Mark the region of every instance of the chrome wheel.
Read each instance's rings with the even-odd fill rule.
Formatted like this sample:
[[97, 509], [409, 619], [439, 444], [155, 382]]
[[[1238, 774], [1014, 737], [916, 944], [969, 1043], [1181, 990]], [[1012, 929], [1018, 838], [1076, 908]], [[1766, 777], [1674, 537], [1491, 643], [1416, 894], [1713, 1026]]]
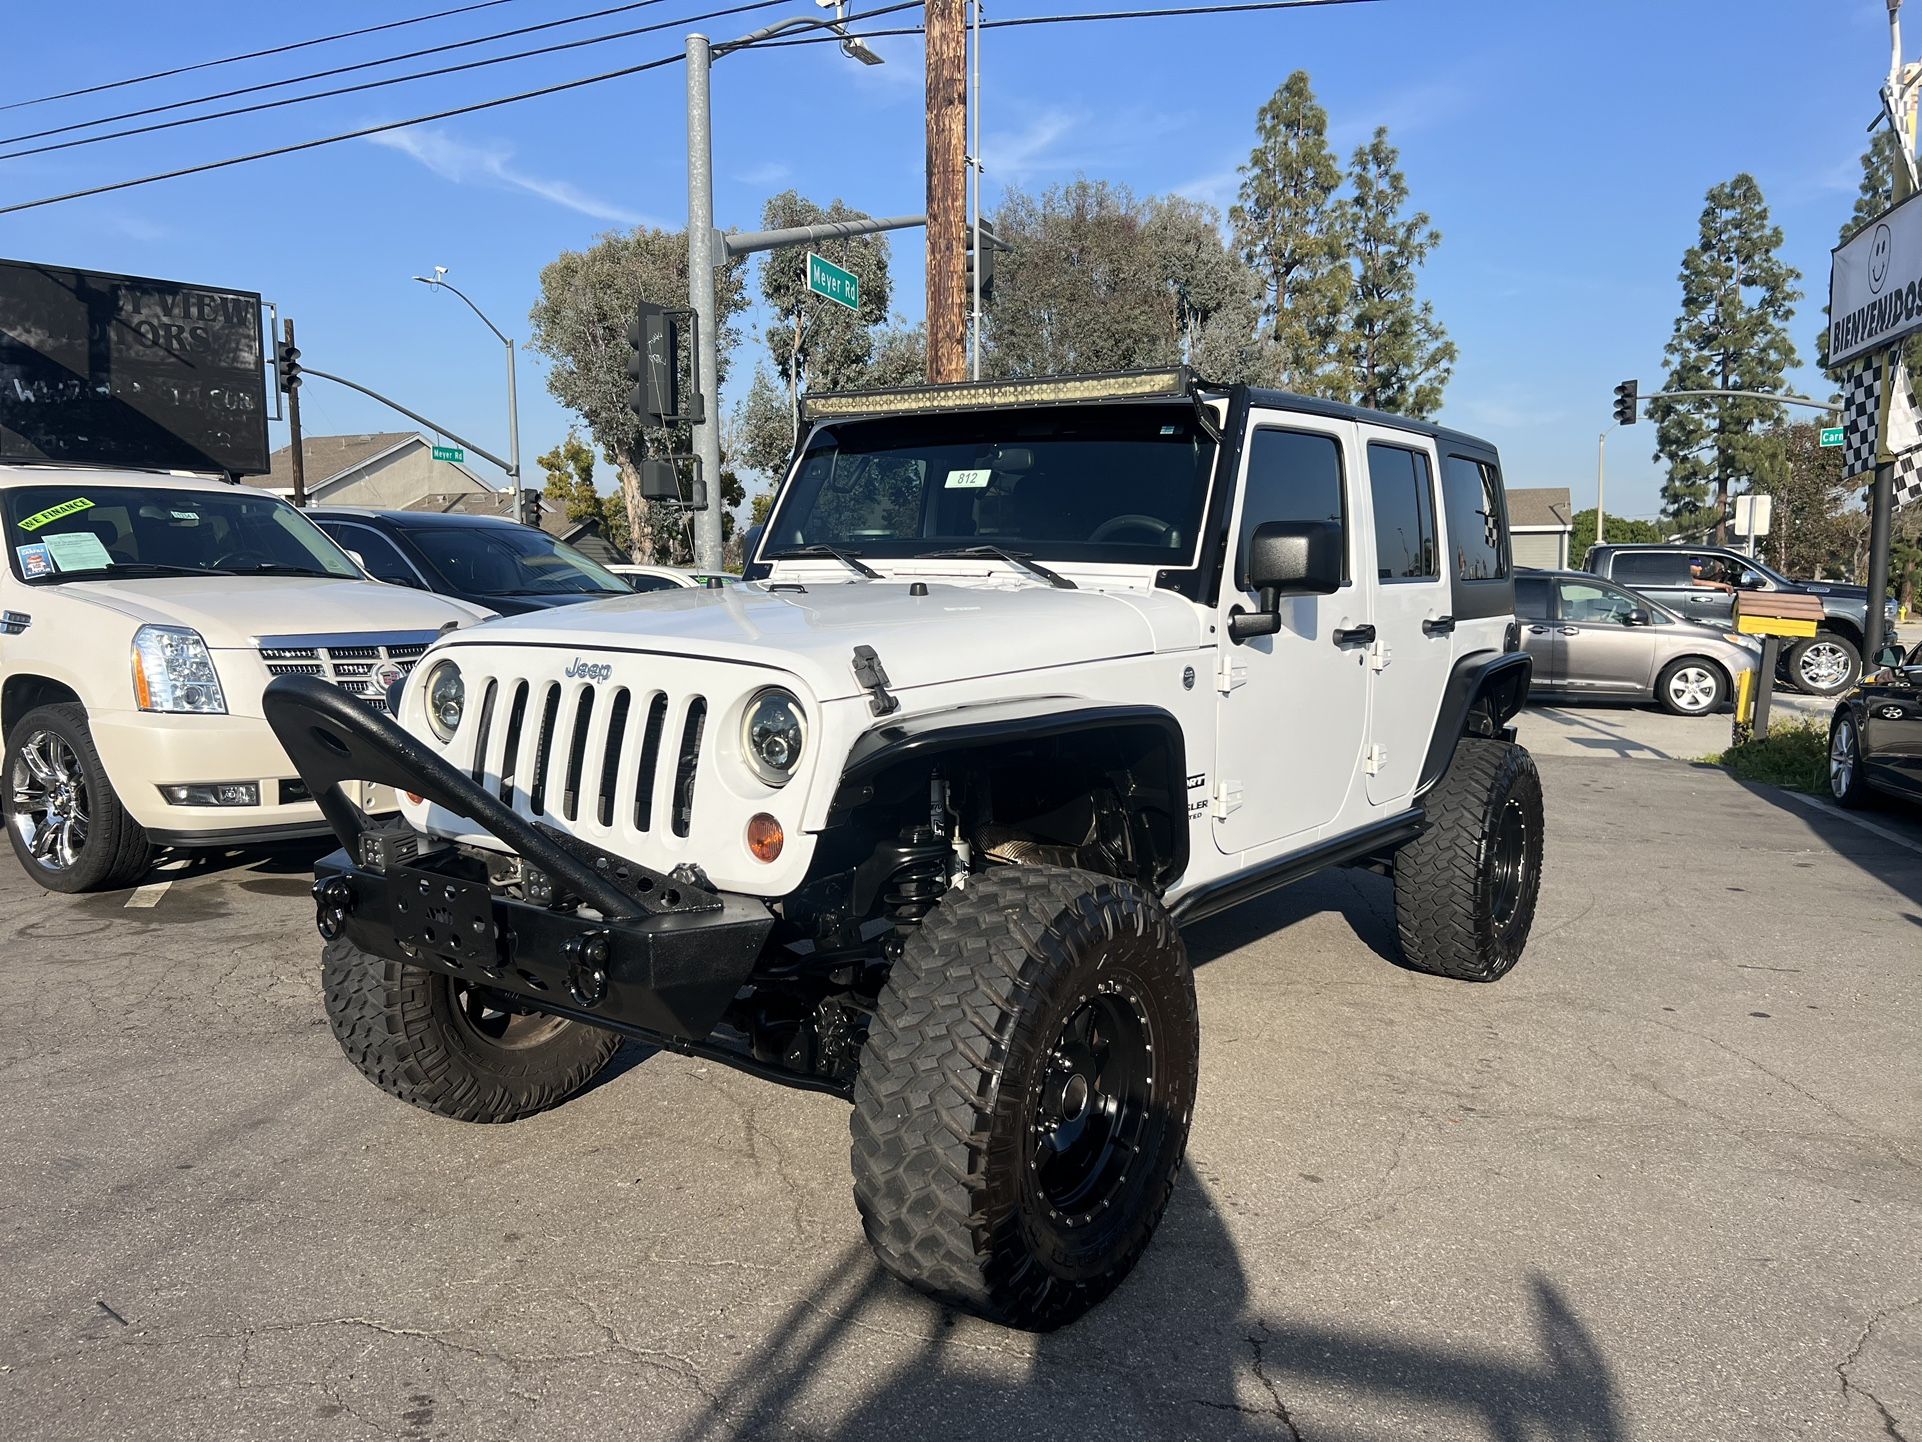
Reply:
[[1829, 778], [1832, 795], [1839, 799], [1844, 798], [1852, 788], [1856, 765], [1855, 737], [1852, 722], [1844, 717], [1833, 728], [1829, 753]]
[[40, 867], [50, 872], [67, 871], [78, 862], [86, 846], [91, 804], [80, 759], [69, 741], [51, 730], [37, 730], [27, 735], [12, 763], [9, 778], [10, 795], [9, 820], [24, 852]]
[[1850, 678], [1852, 659], [1847, 651], [1832, 641], [1817, 640], [1802, 650], [1796, 662], [1797, 679], [1811, 689], [1821, 692], [1832, 692], [1843, 687]]
[[1692, 664], [1678, 668], [1670, 677], [1668, 683], [1668, 696], [1677, 710], [1691, 714], [1699, 714], [1708, 710], [1716, 703], [1719, 691], [1719, 678], [1705, 666]]

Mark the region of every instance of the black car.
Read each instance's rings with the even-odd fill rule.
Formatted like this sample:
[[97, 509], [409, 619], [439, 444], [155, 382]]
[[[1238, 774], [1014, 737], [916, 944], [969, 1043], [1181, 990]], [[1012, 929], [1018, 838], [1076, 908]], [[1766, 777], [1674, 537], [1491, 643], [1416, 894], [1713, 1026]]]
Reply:
[[319, 508], [306, 512], [310, 519], [377, 580], [431, 591], [479, 604], [505, 616], [634, 592], [619, 576], [540, 530], [498, 517], [428, 512]]
[[1829, 781], [1832, 794], [1846, 808], [1866, 805], [1873, 790], [1922, 802], [1922, 645], [1917, 645], [1904, 656], [1890, 656], [1893, 662], [1865, 675], [1859, 686], [1840, 702], [1831, 725], [1829, 751]]

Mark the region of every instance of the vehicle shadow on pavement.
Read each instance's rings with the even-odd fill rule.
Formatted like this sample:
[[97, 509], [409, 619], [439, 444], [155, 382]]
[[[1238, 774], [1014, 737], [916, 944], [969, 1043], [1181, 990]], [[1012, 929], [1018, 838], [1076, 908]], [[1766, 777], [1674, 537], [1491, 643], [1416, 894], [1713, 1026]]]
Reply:
[[1803, 822], [1837, 854], [1903, 897], [1922, 906], [1922, 855], [1910, 847], [1922, 847], [1922, 808], [1906, 806], [1900, 800], [1876, 798], [1876, 803], [1858, 813], [1842, 813], [1825, 798], [1809, 797], [1767, 784], [1732, 778], [1740, 788]]
[[244, 873], [259, 878], [294, 878], [302, 882], [302, 891], [313, 880], [315, 861], [340, 845], [332, 836], [317, 839], [230, 848], [170, 849], [160, 852], [156, 864], [142, 880], [146, 883], [165, 881], [173, 882]]
[[[1567, 726], [1595, 733], [1595, 738], [1583, 737], [1568, 738], [1571, 744], [1599, 753], [1610, 753], [1623, 758], [1643, 756], [1669, 760], [1685, 759], [1626, 735], [1623, 729], [1605, 724], [1589, 716], [1557, 706], [1533, 705], [1528, 708]], [[1617, 712], [1630, 708], [1616, 706]], [[1632, 708], [1644, 711], [1651, 708]]]
[[[1050, 1334], [1003, 1330], [921, 1299], [883, 1272], [863, 1245], [850, 1246], [827, 1270], [814, 1294], [796, 1301], [725, 1379], [716, 1377], [707, 1407], [674, 1435], [674, 1442], [801, 1435], [843, 1442], [892, 1442], [915, 1437], [1290, 1439], [1393, 1434], [1374, 1425], [1398, 1418], [1432, 1436], [1615, 1442], [1624, 1435], [1619, 1390], [1600, 1347], [1554, 1284], [1538, 1274], [1530, 1278], [1533, 1355], [1506, 1354], [1494, 1344], [1438, 1343], [1291, 1319], [1283, 1299], [1255, 1295], [1208, 1187], [1190, 1170], [1144, 1261], [1118, 1291], [1079, 1322]], [[864, 1378], [853, 1401], [843, 1391], [848, 1377]]]
[[1357, 939], [1383, 959], [1402, 966], [1396, 933], [1392, 879], [1357, 866], [1327, 870], [1187, 927], [1182, 932], [1191, 964], [1197, 967], [1237, 951], [1312, 916], [1329, 911], [1346, 918]]

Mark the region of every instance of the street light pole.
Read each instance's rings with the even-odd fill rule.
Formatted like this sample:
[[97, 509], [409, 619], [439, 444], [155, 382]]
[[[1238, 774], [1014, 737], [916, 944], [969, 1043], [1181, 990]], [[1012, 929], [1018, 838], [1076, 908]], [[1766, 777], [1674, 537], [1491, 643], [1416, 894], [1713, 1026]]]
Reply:
[[522, 487], [521, 457], [518, 426], [516, 344], [496, 326], [463, 291], [445, 280], [445, 267], [436, 267], [434, 277], [413, 276], [414, 280], [434, 288], [448, 291], [458, 296], [504, 345], [507, 359], [509, 452], [512, 464], [507, 468], [517, 503]]
[[1604, 495], [1606, 430], [1598, 435], [1597, 480], [1597, 511], [1595, 545], [1605, 544], [1605, 502]]
[[833, 3], [834, 19], [802, 14], [785, 18], [716, 49], [703, 33], [686, 36], [688, 184], [689, 188], [688, 258], [689, 303], [696, 319], [694, 381], [699, 401], [699, 417], [690, 427], [696, 460], [694, 538], [696, 566], [718, 572], [724, 559], [720, 468], [718, 369], [719, 324], [715, 277], [717, 259], [725, 247], [714, 227], [710, 71], [715, 59], [792, 29], [829, 29], [842, 37], [842, 52], [865, 65], [877, 65], [883, 62], [860, 38], [846, 35], [844, 28], [845, 4], [819, 0], [824, 8]]

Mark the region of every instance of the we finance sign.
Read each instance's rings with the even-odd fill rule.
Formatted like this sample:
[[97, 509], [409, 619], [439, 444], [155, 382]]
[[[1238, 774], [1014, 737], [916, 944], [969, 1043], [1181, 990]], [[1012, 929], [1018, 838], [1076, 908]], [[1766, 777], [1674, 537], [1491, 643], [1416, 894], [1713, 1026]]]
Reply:
[[1830, 303], [1829, 365], [1833, 366], [1872, 350], [1886, 347], [1922, 328], [1922, 195], [1912, 197], [1863, 227], [1832, 252]]

